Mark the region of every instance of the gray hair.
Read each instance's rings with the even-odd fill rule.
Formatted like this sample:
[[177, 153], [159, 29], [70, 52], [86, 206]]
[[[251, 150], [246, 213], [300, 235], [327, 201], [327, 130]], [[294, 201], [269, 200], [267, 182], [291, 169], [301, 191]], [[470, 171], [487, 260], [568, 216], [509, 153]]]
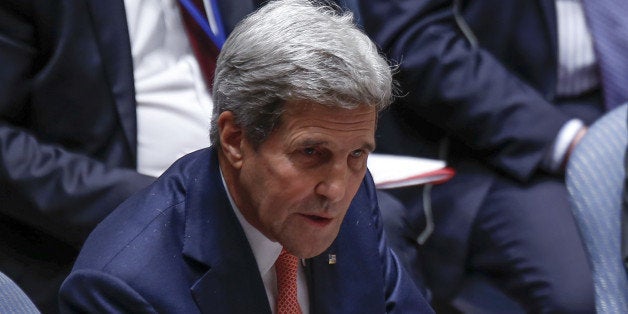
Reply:
[[284, 105], [291, 102], [308, 102], [333, 107], [352, 109], [365, 105], [374, 107], [379, 112], [391, 104], [393, 96], [391, 68], [370, 39], [355, 26], [351, 12], [341, 12], [338, 8], [308, 0], [276, 0], [269, 3], [239, 23], [225, 43], [217, 62], [213, 91], [214, 107], [211, 126], [210, 137], [213, 145], [220, 145], [217, 121], [220, 114], [225, 111], [230, 111], [234, 114], [237, 124], [243, 128], [245, 136], [257, 148], [280, 123]]

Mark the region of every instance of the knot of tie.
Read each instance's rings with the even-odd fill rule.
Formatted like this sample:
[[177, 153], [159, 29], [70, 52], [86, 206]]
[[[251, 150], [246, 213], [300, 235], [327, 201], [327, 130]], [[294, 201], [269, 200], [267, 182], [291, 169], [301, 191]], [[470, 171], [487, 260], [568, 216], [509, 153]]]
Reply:
[[184, 26], [186, 30], [193, 52], [198, 62], [202, 75], [206, 82], [207, 86], [211, 88], [213, 85], [213, 79], [216, 66], [216, 60], [220, 52], [219, 48], [211, 39], [203, 29], [203, 27], [196, 18], [197, 18], [209, 24], [203, 0], [192, 0], [188, 1], [180, 0], [177, 3], [180, 9]]
[[298, 259], [297, 257], [289, 253], [284, 248], [275, 263], [278, 290], [277, 303], [277, 314], [300, 314], [301, 310], [298, 302], [297, 291], [297, 281]]

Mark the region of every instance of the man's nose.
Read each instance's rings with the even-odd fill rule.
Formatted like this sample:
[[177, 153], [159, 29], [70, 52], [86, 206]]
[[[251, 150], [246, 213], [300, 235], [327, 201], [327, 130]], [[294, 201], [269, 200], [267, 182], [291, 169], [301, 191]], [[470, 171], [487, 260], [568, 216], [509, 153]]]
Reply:
[[316, 193], [325, 197], [331, 202], [337, 202], [343, 199], [347, 190], [348, 178], [348, 164], [341, 162], [336, 162], [323, 171], [321, 179], [316, 188]]

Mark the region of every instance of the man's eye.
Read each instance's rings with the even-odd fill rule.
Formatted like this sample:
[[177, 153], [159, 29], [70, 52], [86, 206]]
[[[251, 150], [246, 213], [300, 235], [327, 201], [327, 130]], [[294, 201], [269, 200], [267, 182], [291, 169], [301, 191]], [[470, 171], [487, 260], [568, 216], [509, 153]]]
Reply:
[[351, 156], [355, 158], [358, 158], [363, 156], [364, 152], [363, 150], [356, 150], [351, 152]]
[[303, 153], [308, 156], [314, 156], [317, 152], [315, 148], [305, 148], [304, 150], [303, 148]]

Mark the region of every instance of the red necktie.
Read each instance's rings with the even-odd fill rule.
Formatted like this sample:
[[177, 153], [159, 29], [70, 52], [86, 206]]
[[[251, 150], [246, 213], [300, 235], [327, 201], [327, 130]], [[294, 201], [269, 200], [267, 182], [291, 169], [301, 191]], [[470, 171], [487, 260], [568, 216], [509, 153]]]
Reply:
[[298, 302], [297, 291], [297, 280], [298, 258], [284, 250], [283, 249], [275, 264], [278, 291], [277, 302], [277, 314], [298, 314], [302, 313]]
[[[180, 1], [177, 1], [182, 15], [183, 21], [188, 37], [204, 78], [209, 88], [211, 88], [213, 84], [213, 78], [216, 65], [216, 60], [220, 51], [193, 17]], [[206, 12], [202, 0], [189, 0], [196, 7], [198, 12], [207, 20]]]

